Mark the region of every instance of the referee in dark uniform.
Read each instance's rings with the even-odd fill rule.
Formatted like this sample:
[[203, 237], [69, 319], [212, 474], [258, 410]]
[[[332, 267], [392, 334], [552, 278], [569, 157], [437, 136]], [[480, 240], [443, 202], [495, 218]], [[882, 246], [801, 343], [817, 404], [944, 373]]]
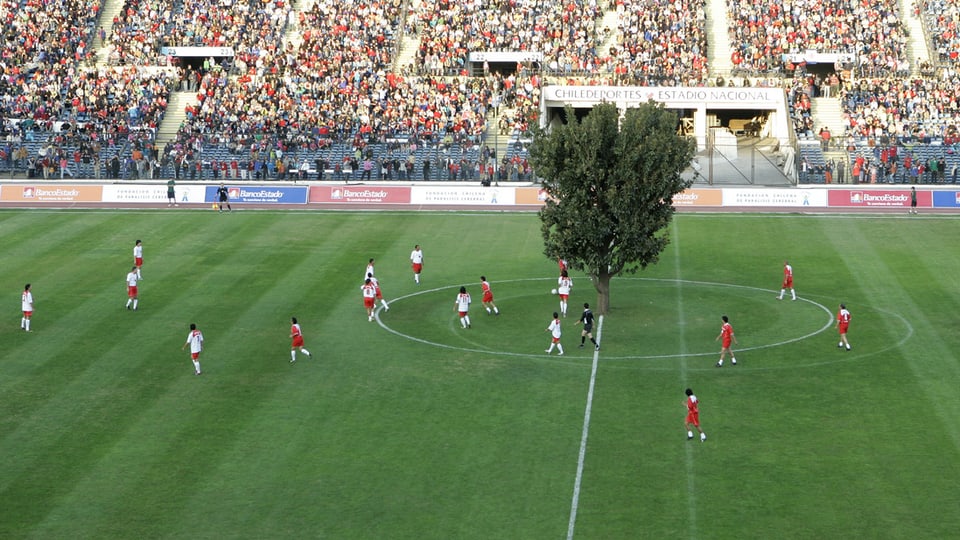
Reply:
[[228, 190], [222, 182], [216, 192], [219, 202], [219, 212], [222, 212], [222, 210], [225, 203], [229, 211], [232, 211], [232, 208], [229, 202], [229, 197]]
[[599, 345], [592, 335], [592, 331], [594, 320], [594, 316], [587, 303], [583, 303], [584, 310], [580, 318], [574, 325], [583, 323], [583, 328], [581, 334], [581, 343], [579, 347], [583, 348], [587, 337], [594, 344], [595, 350], [599, 351], [600, 347]]

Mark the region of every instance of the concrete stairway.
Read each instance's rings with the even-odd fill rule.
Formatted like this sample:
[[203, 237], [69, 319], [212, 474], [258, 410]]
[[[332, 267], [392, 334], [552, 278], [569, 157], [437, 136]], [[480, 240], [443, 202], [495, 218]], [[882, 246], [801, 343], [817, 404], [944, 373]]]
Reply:
[[[405, 68], [413, 65], [419, 48], [420, 36], [419, 32], [408, 34], [403, 27], [399, 31], [400, 46], [397, 56], [394, 58], [391, 70], [396, 73], [401, 73]], [[409, 19], [415, 16], [423, 0], [411, 0], [408, 12], [407, 26], [413, 28], [413, 21]]]
[[199, 102], [196, 92], [184, 92], [176, 91], [171, 93], [169, 97], [167, 110], [161, 123], [157, 130], [156, 139], [157, 147], [162, 148], [168, 143], [174, 140], [181, 125], [186, 118], [185, 108], [189, 105], [195, 105]]
[[837, 98], [829, 98], [819, 97], [813, 99], [811, 105], [811, 113], [814, 124], [814, 134], [818, 133], [822, 127], [826, 126], [833, 137], [838, 137], [844, 134], [846, 129], [846, 125], [843, 120], [843, 112], [840, 100]]
[[108, 58], [111, 48], [100, 42], [96, 35], [101, 25], [104, 29], [108, 44], [112, 34], [114, 17], [119, 14], [124, 4], [124, 0], [106, 0], [100, 13], [98, 23], [94, 31], [95, 36], [94, 41], [94, 45], [98, 47], [96, 51], [96, 65], [99, 67], [108, 65]]
[[721, 76], [727, 76], [733, 71], [733, 65], [731, 59], [731, 49], [729, 41], [729, 21], [727, 15], [727, 9], [726, 0], [705, 0], [705, 9], [706, 21], [708, 66], [712, 77]]
[[929, 61], [930, 54], [921, 18], [915, 15], [913, 9], [913, 2], [905, 0], [898, 0], [900, 19], [909, 33], [909, 37], [907, 46], [911, 70], [912, 73], [919, 74], [919, 63]]

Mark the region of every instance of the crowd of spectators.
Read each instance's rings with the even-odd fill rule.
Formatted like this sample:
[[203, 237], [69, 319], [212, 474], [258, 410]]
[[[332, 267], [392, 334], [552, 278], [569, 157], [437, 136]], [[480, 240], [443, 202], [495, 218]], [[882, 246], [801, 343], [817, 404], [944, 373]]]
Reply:
[[625, 85], [664, 85], [673, 86], [686, 85], [695, 86], [703, 84], [708, 75], [705, 0], [617, 0], [616, 5], [618, 28], [616, 44], [600, 59], [601, 71], [614, 75], [613, 83]]
[[249, 61], [255, 61], [264, 45], [279, 43], [292, 11], [289, 3], [282, 0], [225, 0], [214, 3], [204, 0], [186, 0], [178, 3], [173, 0], [126, 0], [120, 11], [114, 18], [109, 43], [108, 59], [111, 64], [162, 65], [174, 63], [175, 59], [162, 55], [162, 47], [231, 47], [237, 55]]
[[955, 63], [960, 60], [960, 12], [960, 3], [956, 0], [918, 0], [914, 5], [915, 13], [923, 18], [931, 40], [936, 50], [937, 58], [940, 62], [946, 62]]
[[[410, 178], [431, 172], [450, 179], [522, 178], [531, 172], [523, 154], [497, 157], [484, 139], [490, 118], [499, 118], [496, 134], [527, 141], [539, 114], [540, 93], [545, 75], [567, 84], [654, 85], [704, 85], [708, 81], [705, 0], [478, 0], [386, 1], [353, 5], [333, 0], [317, 0], [296, 12], [287, 0], [226, 0], [213, 4], [204, 0], [126, 0], [108, 35], [95, 27], [102, 0], [0, 0], [5, 46], [0, 57], [0, 115], [4, 120], [0, 167], [30, 167], [41, 176], [88, 174], [134, 178], [153, 177], [166, 167], [185, 177], [286, 177], [331, 171], [342, 177]], [[778, 72], [787, 91], [796, 133], [821, 138], [810, 109], [813, 97], [840, 97], [848, 132], [833, 134], [834, 140], [873, 141], [879, 147], [940, 139], [951, 148], [960, 143], [959, 73], [942, 69], [936, 77], [906, 78], [906, 37], [895, 0], [772, 0], [727, 0], [733, 60], [739, 73]], [[960, 0], [929, 0], [920, 4], [942, 61], [958, 60]], [[165, 112], [170, 89], [196, 92], [200, 104], [191, 107], [176, 139], [162, 154], [153, 146], [153, 135]], [[808, 51], [853, 53], [857, 61], [851, 72], [815, 76], [784, 59], [784, 53]], [[467, 71], [468, 52], [500, 50], [543, 53], [543, 63], [519, 62], [514, 73], [484, 69], [482, 76]], [[162, 46], [232, 47], [236, 54], [229, 64], [210, 57], [202, 65], [157, 69], [177, 62], [160, 54]], [[399, 40], [405, 31], [420, 36], [413, 69], [394, 70]], [[869, 178], [872, 164], [882, 180], [898, 159], [882, 152], [857, 170]], [[107, 48], [112, 68], [90, 68], [96, 45]], [[284, 45], [282, 32], [293, 23], [300, 38]], [[618, 25], [611, 36], [601, 21], [612, 10]]]
[[434, 75], [462, 75], [466, 73], [469, 52], [506, 50], [543, 53], [542, 68], [553, 72], [569, 73], [594, 71], [597, 65], [598, 48], [605, 36], [601, 23], [603, 9], [596, 0], [439, 0], [435, 2], [421, 2], [407, 17], [414, 22], [411, 29], [420, 32], [421, 37], [416, 62], [417, 71]]
[[783, 58], [784, 53], [802, 53], [809, 50], [828, 53], [851, 53], [855, 55], [859, 73], [869, 75], [889, 75], [910, 70], [906, 46], [907, 38], [905, 29], [898, 15], [899, 8], [896, 0], [802, 0], [791, 2], [780, 0], [728, 0], [729, 36], [732, 50], [731, 59], [736, 70], [748, 72], [765, 72], [785, 69], [786, 63]]

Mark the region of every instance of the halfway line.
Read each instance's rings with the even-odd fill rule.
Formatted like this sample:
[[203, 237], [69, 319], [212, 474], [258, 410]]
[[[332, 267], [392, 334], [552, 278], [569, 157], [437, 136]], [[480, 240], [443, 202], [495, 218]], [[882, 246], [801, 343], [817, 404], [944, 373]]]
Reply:
[[[573, 540], [584, 463], [586, 447], [589, 430], [593, 397], [598, 364], [599, 350], [595, 350], [593, 357], [592, 367], [585, 411], [577, 468], [568, 524], [567, 540]], [[602, 329], [604, 317], [600, 315], [597, 328], [596, 342], [602, 343]]]

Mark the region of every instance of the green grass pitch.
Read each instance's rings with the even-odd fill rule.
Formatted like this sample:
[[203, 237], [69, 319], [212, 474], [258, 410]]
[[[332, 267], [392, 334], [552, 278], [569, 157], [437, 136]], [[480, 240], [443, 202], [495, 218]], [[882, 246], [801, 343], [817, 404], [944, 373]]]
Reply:
[[[557, 266], [544, 257], [535, 214], [442, 213], [118, 211], [11, 211], [0, 211], [0, 289], [7, 315], [0, 334], [0, 538], [220, 538], [447, 539], [668, 538], [948, 538], [960, 531], [960, 435], [959, 431], [960, 223], [956, 217], [858, 216], [678, 215], [671, 227], [672, 242], [658, 265], [616, 280], [595, 366], [592, 348], [580, 349], [576, 321], [583, 303], [597, 300], [588, 279], [577, 271], [563, 338], [565, 356], [546, 356]], [[361, 302], [360, 279], [371, 256], [391, 309], [368, 323]], [[138, 237], [146, 247], [140, 310], [126, 311], [124, 281]], [[706, 443], [685, 440], [683, 399], [686, 386], [698, 393]], [[716, 369], [720, 317], [727, 314], [736, 330], [738, 366]], [[196, 377], [182, 346], [192, 321], [205, 333], [204, 376]], [[841, 301], [852, 311], [851, 352], [839, 351], [832, 318]], [[299, 317], [312, 358], [289, 363], [289, 317]], [[19, 330], [19, 293], [30, 281], [36, 302], [32, 333]], [[472, 329], [460, 329], [453, 300], [461, 284], [473, 294]], [[794, 266], [799, 301], [776, 301], [785, 258]], [[490, 279], [502, 315], [487, 316], [480, 304], [479, 276]], [[407, 257], [421, 243], [426, 258], [421, 286], [414, 283]]]

